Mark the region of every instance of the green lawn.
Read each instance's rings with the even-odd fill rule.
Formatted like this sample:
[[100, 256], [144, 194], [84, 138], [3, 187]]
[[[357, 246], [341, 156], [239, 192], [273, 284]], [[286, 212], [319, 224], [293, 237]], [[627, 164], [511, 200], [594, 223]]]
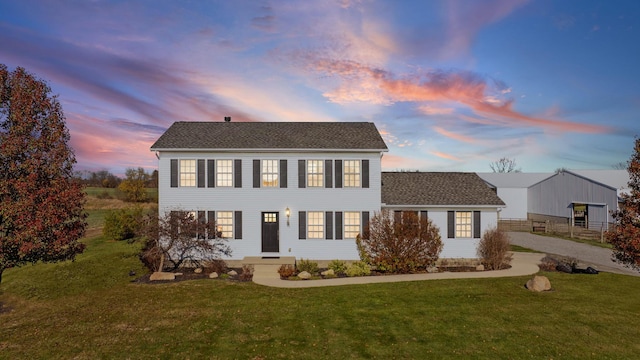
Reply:
[[465, 280], [447, 280], [302, 289], [279, 289], [222, 280], [200, 280], [167, 284], [138, 284], [130, 282], [129, 271], [144, 272], [137, 259], [137, 245], [110, 241], [101, 236], [86, 240], [87, 250], [73, 262], [29, 266], [5, 271], [0, 289], [0, 359], [174, 358], [179, 359], [412, 359], [425, 358], [524, 359], [640, 359], [640, 278], [613, 274], [585, 275], [545, 273], [550, 279], [554, 291], [543, 293], [532, 293], [522, 287], [529, 277]]

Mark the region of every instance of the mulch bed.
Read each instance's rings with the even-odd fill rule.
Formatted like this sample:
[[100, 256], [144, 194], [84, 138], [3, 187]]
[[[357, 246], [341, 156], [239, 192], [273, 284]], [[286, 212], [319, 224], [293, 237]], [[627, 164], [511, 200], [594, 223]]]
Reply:
[[[176, 271], [176, 273], [181, 273], [182, 275], [175, 276], [175, 280], [168, 280], [150, 281], [151, 272], [135, 278], [130, 282], [141, 284], [155, 284], [172, 283], [193, 280], [205, 279], [209, 279], [209, 273], [201, 272], [203, 273], [196, 273], [191, 269], [182, 269], [182, 271]], [[219, 277], [211, 280], [223, 280], [241, 282], [251, 281], [251, 279], [247, 280], [243, 280], [239, 277], [242, 272], [242, 268], [231, 268], [226, 271], [234, 270], [239, 274], [234, 276], [222, 277], [224, 278]]]

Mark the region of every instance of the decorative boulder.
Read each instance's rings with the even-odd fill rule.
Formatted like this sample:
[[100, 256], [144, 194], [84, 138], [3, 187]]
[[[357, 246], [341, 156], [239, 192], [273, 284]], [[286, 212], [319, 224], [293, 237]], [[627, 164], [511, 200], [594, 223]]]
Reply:
[[202, 271], [202, 268], [195, 268], [194, 271], [195, 274], [199, 274], [202, 273], [203, 269]]
[[232, 270], [227, 273], [229, 276], [235, 276], [239, 274], [234, 270]]
[[322, 272], [321, 275], [324, 276], [335, 276], [335, 273], [333, 269], [329, 269], [327, 270]]
[[218, 278], [219, 276], [217, 272], [213, 272], [209, 274], [209, 278], [212, 279]]
[[586, 268], [585, 273], [590, 274], [597, 274], [600, 272], [594, 268], [589, 266], [589, 267]]
[[536, 275], [526, 283], [525, 287], [531, 291], [538, 292], [547, 291], [551, 289], [550, 281], [549, 281], [547, 277], [543, 276], [540, 276]]
[[301, 279], [306, 280], [311, 278], [311, 274], [309, 272], [305, 271], [302, 272], [298, 274], [298, 276]]
[[563, 263], [561, 263], [556, 266], [556, 270], [560, 272], [568, 273], [572, 273], [573, 272], [572, 268], [568, 265]]
[[480, 265], [477, 265], [475, 269], [477, 270], [475, 271], [485, 271], [485, 268], [483, 264], [478, 264]]
[[155, 272], [150, 275], [150, 281], [171, 281], [175, 280], [175, 273], [167, 272]]

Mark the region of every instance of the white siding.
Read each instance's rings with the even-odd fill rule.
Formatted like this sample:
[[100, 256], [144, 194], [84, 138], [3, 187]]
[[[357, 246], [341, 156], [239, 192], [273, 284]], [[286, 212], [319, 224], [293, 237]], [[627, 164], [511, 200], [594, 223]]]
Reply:
[[[246, 256], [290, 256], [320, 260], [343, 259], [359, 259], [354, 239], [336, 240], [298, 240], [298, 211], [369, 211], [372, 217], [374, 211], [379, 211], [381, 202], [381, 169], [379, 152], [357, 153], [277, 153], [237, 153], [221, 152], [199, 153], [175, 152], [161, 152], [159, 163], [159, 206], [161, 211], [167, 211], [172, 209], [214, 211], [242, 211], [243, 235], [241, 240], [229, 239], [233, 252], [231, 259], [241, 259]], [[204, 187], [170, 188], [170, 159], [240, 159], [242, 163], [242, 188], [210, 188]], [[302, 159], [342, 160], [347, 159], [369, 159], [369, 188], [298, 188], [298, 161]], [[287, 188], [253, 188], [253, 160], [265, 159], [287, 160]], [[279, 253], [261, 254], [261, 215], [262, 211], [279, 212]], [[286, 208], [290, 208], [289, 226], [285, 214]], [[333, 171], [334, 183], [335, 187], [335, 171]]]
[[497, 208], [463, 208], [459, 207], [443, 208], [417, 207], [397, 207], [389, 206], [385, 208], [391, 211], [396, 210], [408, 210], [417, 211], [426, 210], [429, 218], [435, 226], [439, 228], [442, 241], [444, 246], [439, 258], [477, 258], [477, 247], [480, 239], [466, 238], [455, 238], [449, 239], [447, 232], [447, 212], [451, 210], [456, 211], [481, 211], [480, 217], [481, 221], [480, 234], [482, 236], [486, 230], [497, 226]]

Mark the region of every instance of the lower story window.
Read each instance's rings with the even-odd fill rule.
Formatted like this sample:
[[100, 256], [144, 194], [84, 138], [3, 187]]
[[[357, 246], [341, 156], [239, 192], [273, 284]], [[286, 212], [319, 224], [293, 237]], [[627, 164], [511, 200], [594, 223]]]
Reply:
[[344, 212], [344, 237], [347, 239], [355, 239], [360, 232], [360, 212]]
[[223, 238], [233, 238], [233, 211], [217, 211], [216, 214], [217, 219], [216, 220], [216, 224], [217, 230]]
[[324, 239], [324, 212], [307, 212], [307, 239]]
[[472, 211], [457, 211], [455, 214], [455, 238], [472, 238]]

